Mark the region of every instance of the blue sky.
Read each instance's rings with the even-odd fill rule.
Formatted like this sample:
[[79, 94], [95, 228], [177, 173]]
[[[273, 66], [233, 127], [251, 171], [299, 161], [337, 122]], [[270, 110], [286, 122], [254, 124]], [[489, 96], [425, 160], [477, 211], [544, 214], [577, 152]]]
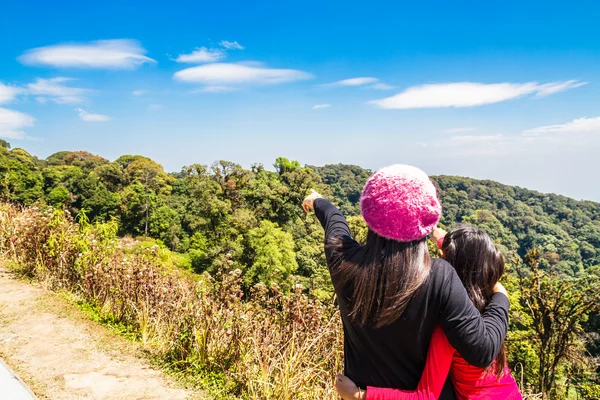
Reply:
[[113, 160], [123, 154], [144, 154], [163, 164], [168, 171], [177, 171], [184, 165], [227, 159], [248, 166], [255, 162], [270, 164], [280, 155], [310, 164], [351, 163], [374, 169], [393, 163], [412, 163], [432, 174], [451, 174], [492, 179], [533, 189], [600, 201], [595, 164], [600, 145], [600, 81], [599, 2], [480, 2], [312, 2], [120, 2], [109, 0], [97, 4], [68, 1], [8, 1], [0, 13], [0, 137], [42, 158], [61, 150], [87, 150]]

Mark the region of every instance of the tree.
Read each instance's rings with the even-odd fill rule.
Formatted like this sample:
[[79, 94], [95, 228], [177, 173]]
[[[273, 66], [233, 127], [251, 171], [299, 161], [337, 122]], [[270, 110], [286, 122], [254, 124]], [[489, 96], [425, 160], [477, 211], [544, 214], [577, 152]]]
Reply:
[[309, 166], [320, 175], [324, 183], [330, 187], [341, 211], [347, 216], [354, 216], [360, 214], [360, 197], [363, 187], [372, 171], [353, 165], [335, 164], [337, 165], [326, 165], [322, 167]]
[[43, 198], [44, 193], [42, 179], [38, 165], [39, 160], [22, 149], [18, 148], [9, 150], [3, 146], [0, 149], [0, 192], [4, 199], [15, 202], [27, 205], [32, 204]]
[[249, 231], [247, 237], [247, 254], [246, 258], [248, 267], [245, 273], [246, 281], [248, 285], [260, 282], [268, 284], [275, 282], [282, 283], [297, 269], [297, 264], [294, 249], [294, 244], [292, 236], [288, 233], [282, 231], [275, 223], [266, 220], [261, 222], [260, 226]]
[[55, 207], [60, 207], [67, 201], [69, 194], [68, 190], [62, 186], [58, 186], [51, 190], [47, 197], [47, 203]]
[[354, 239], [360, 243], [366, 243], [368, 231], [368, 228], [362, 216], [358, 215], [359, 216], [351, 216], [347, 218], [348, 224]]
[[535, 249], [528, 252], [525, 258], [529, 271], [522, 268], [518, 269], [522, 303], [531, 316], [535, 343], [537, 347], [539, 358], [538, 389], [547, 398], [555, 398], [557, 394], [557, 377], [561, 370], [566, 364], [578, 362], [583, 350], [583, 344], [581, 340], [583, 333], [581, 324], [585, 321], [590, 313], [600, 310], [600, 286], [598, 277], [589, 275], [574, 278], [558, 275], [539, 269], [540, 251]]
[[148, 235], [148, 226], [151, 209], [151, 199], [163, 191], [167, 194], [171, 189], [170, 185], [174, 179], [165, 173], [161, 165], [145, 157], [138, 157], [134, 156], [130, 159], [123, 159], [123, 157], [116, 161], [121, 160], [126, 167], [124, 171], [125, 182], [132, 184], [139, 184], [144, 188], [145, 194], [145, 198], [143, 206], [144, 218], [144, 234]]
[[153, 237], [161, 239], [165, 244], [173, 250], [179, 245], [182, 227], [181, 229], [180, 217], [178, 213], [170, 207], [164, 205], [157, 208], [151, 216], [149, 223], [149, 229], [150, 233]]
[[47, 163], [54, 166], [63, 165], [76, 166], [88, 172], [101, 165], [108, 163], [108, 160], [85, 151], [78, 151], [74, 152], [62, 151], [53, 154], [46, 158]]
[[142, 184], [136, 183], [125, 187], [119, 194], [120, 201], [119, 208], [119, 214], [121, 218], [121, 222], [120, 226], [122, 233], [128, 233], [138, 235], [142, 234], [147, 235], [147, 227], [146, 222], [149, 217], [149, 209], [153, 207], [157, 202], [157, 197], [153, 192], [149, 192]]

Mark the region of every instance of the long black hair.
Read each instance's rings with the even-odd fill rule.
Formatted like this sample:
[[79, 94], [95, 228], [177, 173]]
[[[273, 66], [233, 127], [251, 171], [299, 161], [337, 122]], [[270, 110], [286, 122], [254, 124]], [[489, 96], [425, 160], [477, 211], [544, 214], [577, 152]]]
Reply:
[[[493, 288], [504, 272], [504, 260], [500, 251], [486, 232], [478, 228], [466, 225], [460, 225], [445, 235], [442, 247], [443, 258], [453, 266], [466, 289], [470, 298], [477, 309], [482, 313], [493, 295]], [[495, 375], [500, 376], [504, 373], [506, 362], [505, 348], [503, 344], [493, 366]]]
[[336, 238], [327, 245], [334, 249], [335, 259], [331, 274], [343, 285], [352, 284], [352, 296], [348, 299], [349, 317], [354, 321], [363, 325], [372, 323], [376, 328], [389, 325], [400, 317], [412, 297], [428, 277], [431, 263], [427, 245], [427, 237], [411, 242], [400, 242], [382, 237], [369, 229], [367, 236], [366, 244], [357, 249], [353, 248], [352, 253], [344, 251], [343, 238]]

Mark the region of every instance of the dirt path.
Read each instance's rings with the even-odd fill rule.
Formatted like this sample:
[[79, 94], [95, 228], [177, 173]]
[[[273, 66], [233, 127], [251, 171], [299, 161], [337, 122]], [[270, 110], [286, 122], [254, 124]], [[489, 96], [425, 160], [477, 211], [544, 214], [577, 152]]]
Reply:
[[35, 285], [16, 280], [0, 265], [0, 357], [10, 366], [40, 399], [47, 399], [173, 399], [202, 398], [199, 394], [177, 388], [160, 372], [152, 368], [140, 355], [140, 348], [110, 332], [105, 328], [87, 319], [85, 315], [64, 299]]

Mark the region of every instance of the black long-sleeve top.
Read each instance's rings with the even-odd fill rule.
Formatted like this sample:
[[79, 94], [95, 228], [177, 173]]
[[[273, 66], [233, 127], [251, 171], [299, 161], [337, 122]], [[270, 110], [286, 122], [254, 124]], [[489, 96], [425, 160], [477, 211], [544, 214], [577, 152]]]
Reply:
[[[348, 315], [348, 301], [352, 295], [351, 282], [344, 286], [332, 276], [334, 286], [339, 303], [344, 331], [344, 373], [360, 387], [371, 386], [415, 390], [423, 372], [431, 336], [436, 325], [440, 325], [451, 344], [468, 363], [480, 367], [486, 367], [491, 364], [499, 352], [507, 332], [509, 302], [506, 296], [500, 293], [495, 294], [482, 314], [475, 308], [456, 272], [452, 266], [442, 259], [433, 259], [429, 276], [410, 301], [400, 317], [392, 323], [381, 328], [355, 323]], [[325, 231], [325, 243], [336, 237], [342, 237], [342, 244], [345, 254], [362, 246], [352, 239], [348, 225], [342, 213], [327, 200], [319, 198], [314, 201], [315, 212]], [[447, 400], [455, 399], [449, 379], [439, 399]], [[334, 250], [325, 246], [330, 272], [332, 268]]]

